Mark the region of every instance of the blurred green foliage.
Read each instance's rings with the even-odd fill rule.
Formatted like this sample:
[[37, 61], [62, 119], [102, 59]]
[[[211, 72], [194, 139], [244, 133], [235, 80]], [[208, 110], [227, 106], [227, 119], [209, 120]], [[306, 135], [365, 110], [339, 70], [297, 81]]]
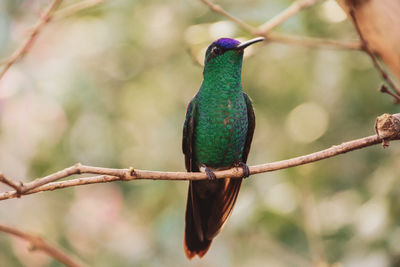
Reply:
[[[0, 84], [0, 171], [13, 179], [25, 181], [52, 173], [78, 162], [94, 166], [113, 167], [133, 167], [142, 169], [171, 171], [184, 170], [183, 155], [181, 151], [181, 132], [186, 106], [199, 87], [202, 79], [202, 67], [198, 64], [208, 44], [219, 37], [250, 38], [249, 34], [210, 10], [199, 1], [147, 1], [111, 0], [99, 5], [51, 22], [43, 31], [28, 54], [10, 69]], [[245, 181], [233, 214], [204, 259], [187, 262], [183, 250], [183, 235], [187, 182], [141, 181], [85, 186], [37, 194], [0, 202], [0, 222], [40, 235], [76, 255], [90, 266], [297, 266], [317, 260], [349, 266], [394, 266], [400, 258], [400, 186], [398, 182], [397, 165], [400, 158], [399, 145], [394, 141], [388, 149], [376, 146], [305, 166], [255, 176]], [[243, 70], [243, 86], [254, 102], [257, 120], [256, 130], [249, 161], [250, 165], [284, 159], [316, 151], [349, 140], [373, 134], [374, 118], [383, 113], [396, 113], [398, 109], [389, 97], [376, 92], [382, 81], [367, 56], [363, 52], [305, 48], [267, 42], [248, 51]], [[48, 2], [43, 0], [5, 0], [0, 3], [0, 58], [6, 58], [17, 47]], [[321, 3], [291, 18], [276, 30], [286, 33], [341, 39], [356, 39], [356, 34], [348, 20], [336, 20], [326, 15], [333, 1]], [[29, 253], [25, 242], [0, 234], [0, 262], [2, 266], [61, 266], [40, 252]], [[289, 5], [292, 1], [224, 1], [217, 2], [231, 13], [254, 25], [260, 25]], [[62, 8], [80, 1], [64, 1]], [[1, 184], [2, 191], [9, 189]]]

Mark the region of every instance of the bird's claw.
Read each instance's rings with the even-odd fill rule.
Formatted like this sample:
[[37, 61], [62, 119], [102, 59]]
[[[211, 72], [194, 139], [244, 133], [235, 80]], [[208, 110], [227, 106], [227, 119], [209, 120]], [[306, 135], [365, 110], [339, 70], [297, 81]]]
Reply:
[[250, 176], [250, 171], [248, 165], [242, 162], [238, 162], [236, 165], [236, 167], [239, 167], [243, 169], [243, 177], [241, 178], [246, 178]]
[[212, 170], [207, 167], [205, 169], [205, 173], [207, 174], [209, 182], [210, 181], [212, 181], [217, 179], [215, 174]]

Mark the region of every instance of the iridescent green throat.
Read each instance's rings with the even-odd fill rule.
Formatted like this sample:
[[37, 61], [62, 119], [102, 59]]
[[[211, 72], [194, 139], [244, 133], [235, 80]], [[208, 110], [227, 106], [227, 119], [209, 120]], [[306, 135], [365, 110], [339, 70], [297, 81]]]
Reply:
[[236, 161], [240, 161], [246, 138], [248, 124], [246, 104], [242, 93], [241, 80], [241, 71], [243, 52], [241, 51], [232, 50], [211, 59], [207, 62], [204, 71], [204, 79], [201, 88], [196, 96], [197, 106], [195, 137], [195, 153], [198, 165], [204, 164], [210, 167], [227, 167], [232, 165]]

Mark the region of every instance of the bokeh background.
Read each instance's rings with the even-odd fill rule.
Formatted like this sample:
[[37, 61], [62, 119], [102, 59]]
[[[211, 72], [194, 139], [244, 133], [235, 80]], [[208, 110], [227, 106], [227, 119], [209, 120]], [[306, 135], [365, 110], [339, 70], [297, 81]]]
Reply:
[[[184, 161], [181, 149], [181, 134], [186, 106], [201, 84], [203, 54], [209, 43], [219, 37], [252, 38], [249, 34], [210, 10], [199, 1], [123, 0], [111, 0], [67, 16], [59, 16], [44, 29], [29, 53], [9, 70], [0, 84], [0, 171], [14, 180], [29, 181], [67, 167], [77, 162], [89, 165], [118, 168], [132, 167], [151, 170], [184, 171]], [[312, 262], [337, 266], [396, 266], [400, 259], [400, 187], [398, 171], [400, 148], [394, 141], [386, 150], [379, 145], [300, 167], [253, 176], [245, 181], [232, 216], [203, 259], [190, 262], [184, 256], [183, 245], [184, 216], [188, 182], [152, 181], [119, 182], [78, 187], [37, 194], [0, 202], [0, 222], [40, 235], [92, 266], [309, 266]], [[377, 92], [381, 81], [368, 56], [362, 52], [324, 49], [313, 49], [274, 43], [266, 43], [247, 50], [243, 68], [243, 87], [254, 101], [257, 123], [249, 164], [261, 164], [313, 152], [346, 141], [374, 134], [374, 121], [379, 114], [399, 112], [390, 97]], [[346, 40], [357, 39], [356, 32], [333, 0], [328, 0], [302, 12], [280, 26], [277, 32]], [[43, 0], [1, 0], [0, 5], [0, 59], [9, 56], [26, 37], [30, 28], [50, 2]], [[27, 243], [0, 233], [0, 266], [61, 266], [58, 262], [40, 252], [29, 252]], [[250, 24], [258, 26], [293, 2], [286, 0], [260, 1], [234, 1], [222, 0], [217, 3]], [[80, 1], [65, 0], [60, 9]], [[2, 191], [9, 190], [6, 186], [0, 185]]]

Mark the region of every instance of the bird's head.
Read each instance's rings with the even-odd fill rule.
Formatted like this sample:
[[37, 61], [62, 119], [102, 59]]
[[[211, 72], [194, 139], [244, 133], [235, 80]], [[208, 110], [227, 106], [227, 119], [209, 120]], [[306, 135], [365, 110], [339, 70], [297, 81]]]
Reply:
[[241, 68], [241, 64], [242, 62], [244, 49], [249, 46], [253, 44], [264, 40], [264, 37], [258, 37], [245, 42], [241, 42], [237, 40], [229, 38], [221, 38], [217, 40], [210, 44], [206, 51], [204, 73], [210, 70], [219, 69], [234, 68], [235, 66]]

